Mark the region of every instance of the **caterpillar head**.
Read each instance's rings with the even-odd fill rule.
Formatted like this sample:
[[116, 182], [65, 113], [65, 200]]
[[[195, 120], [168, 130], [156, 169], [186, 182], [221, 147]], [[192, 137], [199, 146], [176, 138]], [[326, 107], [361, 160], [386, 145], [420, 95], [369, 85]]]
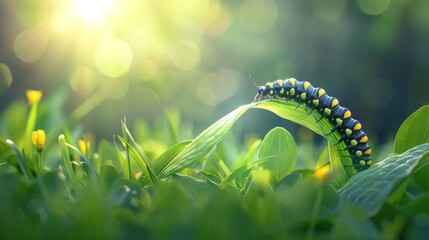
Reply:
[[258, 86], [257, 89], [257, 93], [262, 96], [263, 94], [264, 96], [264, 92], [266, 88], [265, 86]]

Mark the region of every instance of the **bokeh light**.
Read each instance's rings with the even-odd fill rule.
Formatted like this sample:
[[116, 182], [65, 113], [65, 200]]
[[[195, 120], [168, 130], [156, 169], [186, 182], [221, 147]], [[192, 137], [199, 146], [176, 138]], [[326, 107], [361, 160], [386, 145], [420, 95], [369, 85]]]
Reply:
[[328, 22], [335, 22], [339, 20], [343, 14], [345, 9], [346, 4], [346, 0], [313, 0], [312, 3], [314, 12], [317, 17], [322, 20]]
[[413, 9], [413, 14], [411, 14], [414, 27], [420, 31], [421, 32], [426, 33], [424, 32], [429, 32], [429, 16], [428, 12], [429, 6], [429, 1], [423, 0], [418, 0], [415, 5]]
[[125, 78], [121, 77], [123, 78], [104, 78], [103, 81], [103, 90], [106, 95], [111, 98], [118, 99], [122, 97], [126, 94], [129, 89], [129, 80]]
[[33, 28], [37, 28], [41, 27], [47, 23], [49, 11], [48, 6], [39, 3], [42, 1], [36, 0], [19, 0], [16, 8], [16, 15], [19, 21], [24, 27]]
[[12, 82], [12, 74], [9, 68], [6, 64], [0, 62], [0, 93], [1, 93], [6, 90], [11, 86]]
[[221, 5], [216, 1], [215, 0], [216, 4], [211, 5], [207, 15], [205, 15], [204, 22], [206, 22], [204, 29], [204, 32], [210, 35], [215, 36], [220, 34], [227, 30], [231, 23], [231, 17], [229, 12], [228, 9]]
[[391, 0], [359, 0], [357, 1], [360, 8], [365, 14], [372, 15], [378, 15], [383, 13], [389, 6], [391, 2]]
[[276, 4], [273, 0], [244, 0], [240, 8], [240, 19], [243, 25], [247, 29], [252, 32], [261, 33], [268, 31], [272, 27], [276, 21], [278, 12]]
[[201, 56], [200, 50], [198, 46], [195, 42], [182, 40], [174, 44], [171, 50], [171, 58], [174, 64], [179, 68], [183, 70], [190, 70], [196, 67], [200, 60], [200, 54]]
[[239, 80], [243, 77], [238, 73], [229, 69], [220, 69], [213, 73], [206, 74], [202, 79], [198, 86], [197, 90], [201, 101], [205, 104], [209, 106], [215, 106], [227, 99], [233, 96], [237, 91], [239, 87]]
[[14, 50], [17, 57], [24, 62], [31, 63], [35, 62], [43, 57], [47, 48], [48, 44], [48, 37], [47, 33], [42, 30], [32, 30], [28, 29], [23, 31], [17, 35], [14, 44]]
[[132, 51], [129, 46], [126, 42], [120, 39], [110, 38], [112, 39], [105, 39], [99, 43], [95, 50], [94, 59], [96, 65], [99, 71], [109, 77], [115, 78], [120, 76], [126, 73], [129, 69], [132, 61], [133, 55]]
[[69, 79], [69, 83], [72, 89], [77, 92], [81, 94], [88, 94], [94, 91], [97, 85], [96, 75], [95, 74], [93, 70], [87, 67], [80, 66], [75, 69], [71, 75]]
[[114, 0], [73, 0], [71, 4], [71, 10], [77, 15], [83, 18], [87, 24], [93, 24], [102, 21], [107, 17], [106, 15], [113, 9], [114, 5]]

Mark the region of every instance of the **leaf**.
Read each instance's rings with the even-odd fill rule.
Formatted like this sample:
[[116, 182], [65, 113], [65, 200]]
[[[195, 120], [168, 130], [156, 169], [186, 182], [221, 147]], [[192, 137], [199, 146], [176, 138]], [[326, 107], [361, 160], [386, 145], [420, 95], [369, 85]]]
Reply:
[[261, 164], [262, 167], [270, 171], [277, 182], [278, 182], [286, 176], [290, 174], [294, 169], [298, 158], [297, 151], [297, 147], [293, 138], [291, 134], [285, 129], [280, 127], [276, 127], [269, 132], [265, 137], [261, 145], [258, 158], [260, 159], [269, 158]]
[[148, 157], [131, 137], [131, 135], [129, 135], [130, 139], [129, 138], [130, 142], [126, 142], [124, 138], [118, 136], [118, 138], [124, 146], [128, 147], [130, 151], [130, 153], [133, 158], [142, 171], [147, 180], [153, 185], [156, 185], [158, 182], [158, 178]]
[[223, 138], [229, 131], [232, 126], [238, 118], [240, 116], [251, 107], [253, 106], [253, 104], [249, 104], [241, 106], [219, 120], [204, 131], [198, 136], [178, 154], [172, 159], [169, 163], [160, 173], [160, 178], [164, 177], [169, 176], [182, 170], [192, 165], [200, 160], [210, 152], [216, 144], [222, 140]]
[[330, 145], [330, 160], [334, 172], [339, 174], [336, 178], [337, 184], [341, 185], [348, 181], [349, 178], [358, 171], [349, 166], [353, 166], [352, 159], [341, 151], [338, 150], [347, 148], [344, 142], [337, 144], [334, 148], [333, 144], [335, 144], [339, 141], [340, 137], [339, 133], [336, 131], [330, 133], [333, 126], [327, 119], [323, 118], [319, 121], [317, 121], [320, 116], [320, 114], [314, 111], [309, 115], [311, 109], [301, 104], [297, 109], [297, 103], [293, 101], [288, 101], [277, 99], [273, 99], [257, 103], [256, 108], [259, 108], [271, 111], [279, 116], [308, 128], [328, 140]]
[[[278, 99], [271, 99], [265, 101], [247, 104], [239, 107], [213, 124], [199, 135], [172, 159], [169, 162], [166, 167], [161, 170], [158, 177], [163, 178], [178, 172], [198, 162], [212, 150], [225, 136], [239, 117], [244, 113], [251, 108], [258, 108], [268, 110], [278, 115], [283, 118], [287, 119], [306, 127], [323, 136], [332, 144], [337, 143], [340, 136], [338, 132], [330, 133], [333, 125], [326, 119], [317, 120], [319, 113], [314, 112], [310, 115], [310, 109], [302, 104], [297, 109], [297, 103], [292, 101], [286, 101]], [[339, 161], [342, 163], [334, 164], [334, 171], [338, 171], [346, 166], [353, 166], [351, 157], [341, 154], [338, 149], [343, 149], [346, 147], [344, 141], [331, 150], [338, 153], [338, 157], [330, 161]], [[350, 176], [357, 172], [354, 168], [349, 167], [345, 168], [347, 175], [340, 180], [343, 182], [347, 181]]]
[[380, 239], [380, 233], [371, 221], [365, 217], [365, 215], [358, 209], [353, 206], [346, 206], [341, 209], [339, 216], [336, 219], [335, 225], [332, 232], [331, 239]]
[[342, 164], [339, 153], [333, 146], [328, 143], [329, 158], [330, 158], [331, 163], [331, 167], [335, 173], [333, 177], [337, 188], [339, 188], [343, 186], [349, 179], [350, 178]]
[[403, 122], [398, 131], [396, 135], [394, 147], [394, 152], [399, 154], [418, 145], [429, 142], [429, 105], [427, 105], [422, 107], [415, 112], [411, 115]]
[[155, 173], [158, 174], [165, 168], [174, 157], [188, 145], [191, 141], [184, 141], [177, 144], [175, 144], [153, 161], [153, 165]]
[[429, 159], [429, 143], [426, 143], [413, 148], [400, 155], [391, 156], [380, 162], [375, 164], [370, 168], [353, 176], [348, 183], [343, 186], [339, 191], [343, 203], [349, 203], [357, 206], [365, 213], [370, 216], [374, 215], [384, 203], [394, 189], [406, 178], [414, 171], [418, 170], [418, 167], [428, 163]]

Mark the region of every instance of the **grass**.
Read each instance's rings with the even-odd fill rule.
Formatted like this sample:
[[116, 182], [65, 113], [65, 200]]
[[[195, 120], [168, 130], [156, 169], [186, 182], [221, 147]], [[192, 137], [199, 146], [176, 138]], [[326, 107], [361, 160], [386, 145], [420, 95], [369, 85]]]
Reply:
[[[31, 142], [31, 130], [36, 126], [51, 126], [49, 122], [37, 124], [43, 116], [37, 116], [40, 101], [32, 102], [25, 119], [13, 112], [24, 107], [19, 103], [14, 103], [3, 113], [0, 146], [0, 239], [125, 239], [301, 239], [417, 239], [425, 237], [429, 226], [428, 189], [429, 133], [429, 106], [424, 106], [409, 117], [398, 130], [395, 142], [395, 154], [385, 159], [374, 159], [375, 164], [370, 169], [351, 175], [347, 167], [351, 160], [338, 150], [329, 143], [335, 143], [339, 136], [334, 134], [327, 135], [328, 145], [314, 162], [314, 168], [297, 168], [297, 147], [301, 144], [284, 128], [274, 128], [262, 139], [254, 139], [247, 144], [237, 140], [230, 131], [237, 119], [253, 108], [261, 108], [302, 125], [320, 134], [330, 132], [331, 126], [327, 121], [318, 122], [307, 116], [308, 109], [303, 106], [297, 109], [295, 103], [275, 100], [241, 106], [217, 121], [191, 140], [186, 140], [190, 131], [182, 127], [179, 112], [166, 109], [164, 128], [143, 132], [147, 123], [139, 122], [132, 130], [125, 120], [121, 122], [122, 132], [111, 141], [102, 140], [96, 143], [84, 138], [78, 141], [73, 130], [76, 123], [103, 98], [99, 96], [81, 106], [59, 125], [46, 130], [47, 136], [42, 153], [38, 154]], [[18, 122], [26, 122], [24, 130], [14, 127]]]

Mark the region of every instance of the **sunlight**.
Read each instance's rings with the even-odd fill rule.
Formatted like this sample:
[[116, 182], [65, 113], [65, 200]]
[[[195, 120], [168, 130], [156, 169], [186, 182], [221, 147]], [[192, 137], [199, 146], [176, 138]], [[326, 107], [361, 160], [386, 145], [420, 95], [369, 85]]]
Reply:
[[73, 12], [81, 17], [85, 22], [90, 24], [97, 23], [103, 21], [110, 10], [112, 10], [114, 1], [112, 0], [74, 0], [71, 5], [73, 7], [71, 8]]

